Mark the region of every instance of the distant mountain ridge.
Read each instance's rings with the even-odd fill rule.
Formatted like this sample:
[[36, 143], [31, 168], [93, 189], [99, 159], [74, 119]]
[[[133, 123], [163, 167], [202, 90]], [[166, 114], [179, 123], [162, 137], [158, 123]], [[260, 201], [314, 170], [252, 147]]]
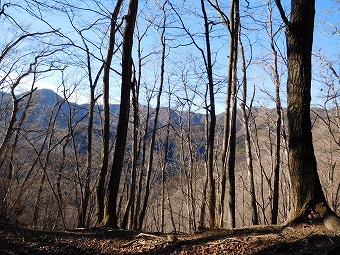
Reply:
[[[48, 115], [52, 113], [52, 111], [59, 111], [62, 118], [69, 118], [72, 114], [75, 121], [82, 119], [87, 122], [88, 120], [87, 114], [89, 110], [89, 104], [79, 104], [71, 102], [63, 98], [51, 89], [38, 89], [33, 92], [34, 98], [30, 107], [30, 115]], [[204, 115], [199, 113], [193, 113], [191, 119], [192, 125], [204, 125], [205, 121]], [[159, 124], [161, 126], [166, 124], [168, 118], [167, 116], [168, 112], [168, 108], [160, 108]], [[119, 104], [110, 104], [110, 112], [112, 116], [118, 116], [119, 112]], [[177, 125], [179, 121], [180, 117], [178, 113], [172, 110], [171, 115], [172, 124]], [[98, 116], [94, 117], [99, 119], [99, 114], [101, 114], [103, 110], [102, 105], [97, 105], [95, 110]], [[146, 115], [147, 107], [142, 105], [140, 107], [141, 114]], [[184, 119], [182, 123], [186, 123], [188, 119]], [[150, 112], [153, 113], [155, 109], [152, 108]], [[96, 120], [99, 124], [100, 120], [98, 119]], [[151, 116], [151, 120], [154, 118]], [[56, 109], [59, 107], [61, 109]], [[185, 118], [187, 117], [185, 113]]]
[[[60, 129], [66, 129], [71, 124], [80, 127], [86, 127], [89, 119], [88, 118], [89, 104], [78, 104], [65, 99], [52, 90], [50, 89], [36, 89], [33, 93], [33, 98], [30, 104], [25, 123], [25, 127], [38, 127], [42, 129], [46, 129], [50, 123], [55, 117], [55, 125]], [[187, 126], [189, 117], [191, 126], [200, 126], [204, 131], [206, 123], [206, 118], [204, 114], [198, 113], [191, 113], [190, 115], [186, 112], [171, 111], [171, 125], [176, 126], [182, 125]], [[94, 124], [94, 133], [101, 134], [101, 116], [103, 109], [102, 105], [98, 104], [95, 109]], [[119, 104], [110, 104], [112, 122], [111, 127], [112, 136], [114, 135], [116, 128], [119, 112]], [[158, 124], [159, 127], [166, 125], [168, 120], [168, 108], [161, 108], [159, 113]], [[10, 99], [11, 101], [11, 96], [9, 93], [1, 92], [0, 97], [1, 105], [8, 105], [11, 107]], [[146, 117], [147, 106], [141, 105], [140, 108], [140, 115]], [[221, 125], [223, 124], [224, 114], [222, 113], [217, 116], [217, 122]], [[149, 128], [152, 128], [154, 118], [154, 114], [151, 114], [149, 121]], [[28, 97], [26, 97], [21, 104], [21, 112], [27, 103]], [[241, 131], [241, 125], [240, 118], [238, 118], [237, 125], [237, 130]], [[21, 95], [28, 94], [25, 91], [24, 93], [18, 94], [18, 99]], [[151, 108], [150, 113], [154, 113], [155, 109]], [[86, 135], [86, 130], [84, 130], [84, 135]], [[131, 113], [129, 117], [133, 117]], [[19, 118], [22, 112], [19, 113]], [[205, 134], [203, 130], [202, 135]]]

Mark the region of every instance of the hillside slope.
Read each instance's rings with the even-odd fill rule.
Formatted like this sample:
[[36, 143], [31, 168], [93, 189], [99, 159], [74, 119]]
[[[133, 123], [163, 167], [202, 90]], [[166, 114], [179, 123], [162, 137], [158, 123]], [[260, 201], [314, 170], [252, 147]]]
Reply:
[[66, 231], [43, 231], [23, 228], [6, 223], [1, 219], [0, 224], [0, 253], [6, 255], [12, 254], [53, 255], [62, 254], [66, 255], [81, 254], [175, 254], [264, 254], [322, 254], [327, 255], [340, 254], [340, 234], [336, 235], [319, 225], [303, 225], [285, 228], [267, 226], [228, 230], [206, 230], [194, 235], [180, 235], [176, 236], [151, 234], [119, 230], [101, 229]]

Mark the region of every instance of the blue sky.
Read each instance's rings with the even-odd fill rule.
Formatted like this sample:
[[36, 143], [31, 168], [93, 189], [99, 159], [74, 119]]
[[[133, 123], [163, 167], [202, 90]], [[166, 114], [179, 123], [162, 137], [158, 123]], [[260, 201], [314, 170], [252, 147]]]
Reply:
[[[339, 31], [340, 23], [339, 12], [340, 4], [329, 0], [316, 0], [316, 10], [314, 44], [314, 54], [320, 53], [332, 63], [338, 72], [340, 68], [340, 36]], [[198, 73], [204, 71], [199, 53], [195, 47], [187, 47], [167, 48], [168, 56], [166, 62], [167, 76], [172, 79], [168, 79], [175, 83], [181, 83], [178, 73], [187, 68], [189, 73], [188, 80], [193, 87], [197, 87], [203, 93], [205, 88], [198, 84]], [[215, 63], [214, 67], [216, 83], [223, 85], [227, 70], [229, 37], [227, 30], [221, 26], [212, 28], [212, 47]], [[273, 102], [260, 90], [267, 90], [272, 93], [273, 87], [269, 78], [258, 65], [254, 65], [249, 69], [248, 80], [249, 87], [257, 86], [257, 103], [267, 106], [272, 106]], [[199, 1], [190, 1], [172, 1], [174, 6], [184, 4], [179, 11], [191, 32], [200, 32], [203, 27], [203, 21], [200, 12]], [[159, 72], [159, 54], [154, 54], [144, 60], [143, 73], [143, 82], [151, 86]], [[79, 91], [74, 95], [73, 100], [83, 103], [87, 101], [88, 88], [86, 84], [86, 79], [78, 68], [72, 73], [67, 75], [72, 84], [84, 84], [78, 87]], [[47, 13], [45, 17], [56, 28], [60, 28], [62, 32], [79, 42], [79, 37], [74, 34], [66, 16], [54, 13]], [[23, 24], [31, 26], [31, 31], [43, 30], [48, 27], [23, 12], [17, 13], [14, 8], [10, 14]], [[156, 30], [153, 26], [149, 30], [149, 34], [143, 41], [143, 54], [147, 55], [154, 51], [159, 49], [159, 37]], [[49, 88], [60, 91], [61, 76], [55, 74], [39, 81], [37, 84], [39, 88]], [[167, 19], [172, 28], [167, 30], [167, 37], [175, 41], [168, 42], [174, 46], [180, 42], [190, 42], [189, 38], [184, 39], [175, 35], [176, 31], [183, 34], [183, 30], [178, 29], [171, 21], [177, 18], [173, 15]], [[141, 15], [155, 21], [162, 19], [160, 13], [149, 9], [152, 1], [140, 1]], [[244, 33], [248, 35], [251, 41], [258, 41], [254, 45], [260, 45], [259, 41], [263, 40], [263, 45], [267, 44], [268, 40], [264, 31], [247, 31], [243, 29]], [[112, 102], [119, 102], [119, 87], [120, 81], [119, 76], [112, 74]], [[103, 16], [83, 12], [83, 16], [78, 17], [76, 23], [78, 27]], [[313, 80], [313, 104], [319, 104], [323, 101], [319, 97], [323, 84]], [[221, 89], [216, 95], [218, 112], [223, 111], [225, 89]], [[258, 46], [254, 46], [254, 57], [260, 58], [270, 53]], [[101, 35], [92, 32], [87, 34], [88, 38], [94, 42], [100, 42]], [[285, 80], [283, 67], [282, 84], [282, 100], [285, 101]], [[253, 27], [258, 27], [258, 24], [251, 24], [251, 20], [243, 19], [248, 28]], [[195, 37], [201, 47], [204, 48], [204, 41], [199, 34]], [[276, 38], [279, 44], [284, 44], [284, 33], [280, 33], [280, 37]], [[183, 90], [180, 84], [173, 84], [175, 90], [180, 94]], [[314, 73], [318, 73], [320, 62], [315, 62], [313, 67]], [[207, 10], [212, 19], [218, 15], [211, 9]], [[97, 29], [107, 29], [107, 21], [99, 25]], [[119, 69], [119, 55], [112, 61]], [[251, 1], [251, 4], [258, 5], [262, 4], [266, 1]], [[256, 13], [257, 17], [266, 16], [266, 11]], [[289, 9], [289, 1], [282, 1], [285, 8]], [[145, 20], [138, 23], [141, 28], [146, 26]], [[111, 9], [115, 1], [107, 1]], [[278, 27], [281, 23], [278, 16], [276, 20]], [[246, 51], [250, 52], [249, 47], [245, 41]], [[229, 1], [221, 1], [221, 3], [229, 4]], [[284, 45], [280, 51], [285, 53]], [[97, 49], [96, 54], [102, 54]], [[102, 51], [105, 55], [105, 46]], [[227, 5], [225, 9], [229, 13]], [[195, 69], [196, 74], [192, 71]]]

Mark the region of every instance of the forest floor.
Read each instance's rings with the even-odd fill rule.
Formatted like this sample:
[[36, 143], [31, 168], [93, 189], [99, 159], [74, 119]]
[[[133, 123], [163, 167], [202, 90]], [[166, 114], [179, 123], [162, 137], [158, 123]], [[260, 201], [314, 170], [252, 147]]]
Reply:
[[0, 220], [0, 255], [29, 254], [38, 255], [42, 254], [53, 255], [61, 254], [65, 255], [86, 254], [90, 255], [107, 254], [326, 254], [340, 254], [340, 233], [329, 232], [323, 225], [300, 225], [293, 227], [282, 228], [267, 226], [228, 230], [219, 229], [213, 230], [206, 230], [196, 234], [188, 235], [184, 234], [178, 235], [168, 235], [145, 233], [130, 231], [96, 228], [88, 230], [79, 229], [70, 231], [47, 231], [25, 228]]

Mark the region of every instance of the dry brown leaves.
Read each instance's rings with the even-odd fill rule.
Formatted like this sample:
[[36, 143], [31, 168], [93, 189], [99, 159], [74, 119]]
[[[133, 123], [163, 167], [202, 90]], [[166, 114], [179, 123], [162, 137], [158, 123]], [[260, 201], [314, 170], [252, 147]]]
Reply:
[[19, 254], [46, 254], [50, 255], [63, 254], [67, 255], [80, 254], [178, 254], [186, 255], [199, 254], [323, 254], [340, 254], [340, 237], [339, 233], [333, 233], [324, 228], [322, 225], [301, 225], [294, 227], [289, 227], [282, 229], [275, 227], [257, 227], [232, 230], [208, 230], [199, 234], [191, 235], [177, 235], [178, 240], [173, 241], [165, 235], [142, 234], [131, 231], [100, 229], [63, 232], [40, 231], [22, 228], [8, 224], [0, 223], [0, 254], [8, 255]]

